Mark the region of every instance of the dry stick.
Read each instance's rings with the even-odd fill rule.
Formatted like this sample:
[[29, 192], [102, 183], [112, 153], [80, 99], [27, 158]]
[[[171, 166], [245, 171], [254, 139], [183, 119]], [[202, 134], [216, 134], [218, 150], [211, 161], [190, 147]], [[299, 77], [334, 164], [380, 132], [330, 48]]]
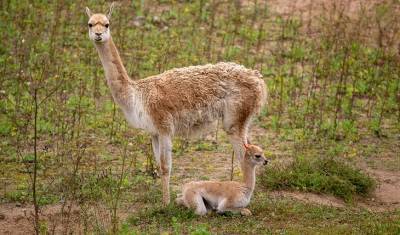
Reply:
[[253, 28], [254, 26], [254, 25], [257, 20], [258, 12], [258, 7], [259, 9], [258, 5], [257, 0], [254, 0], [254, 7], [253, 11], [254, 10], [253, 12], [251, 24]]
[[198, 19], [197, 19], [200, 24], [202, 20], [202, 19], [204, 4], [205, 6], [204, 0], [200, 0], [199, 7], [199, 15]]
[[[297, 114], [299, 113], [299, 109], [301, 104], [301, 98], [303, 90], [304, 85], [305, 71], [305, 57], [304, 55], [301, 59], [301, 73], [299, 82], [299, 86], [297, 92], [297, 93], [294, 100], [294, 106], [297, 113]], [[296, 122], [297, 124], [297, 121]]]
[[[289, 118], [289, 123], [292, 129], [293, 127], [293, 120], [296, 119], [292, 116], [293, 114], [289, 107], [295, 107], [296, 97], [296, 80], [298, 80], [295, 75], [295, 66], [291, 66], [290, 68], [288, 77], [290, 77], [289, 83], [287, 86], [287, 91], [289, 98], [287, 102], [287, 108], [289, 108], [288, 113], [287, 111]], [[292, 38], [290, 44], [290, 51], [293, 51], [295, 47], [296, 42], [294, 38]], [[290, 64], [295, 65], [296, 61], [293, 57], [289, 57], [288, 60]]]
[[280, 124], [283, 112], [283, 104], [284, 82], [283, 75], [284, 71], [282, 71], [282, 66], [284, 58], [283, 59], [284, 44], [285, 36], [285, 27], [287, 26], [288, 22], [289, 21], [284, 21], [286, 22], [282, 24], [280, 35], [280, 39], [278, 43], [278, 47], [279, 51], [278, 55], [279, 71], [279, 85], [280, 83], [279, 90], [279, 95], [278, 114], [277, 128], [278, 134], [280, 129]]
[[125, 172], [125, 165], [127, 154], [127, 143], [125, 143], [124, 146], [124, 152], [122, 161], [122, 165], [121, 172], [117, 186], [117, 190], [115, 200], [113, 204], [112, 213], [112, 233], [115, 234], [116, 234], [118, 229], [117, 225], [118, 225], [117, 211], [120, 198], [121, 194], [121, 188], [122, 182], [124, 178]]
[[50, 43], [49, 41], [50, 46], [49, 57], [49, 61], [53, 61], [54, 59], [55, 45], [56, 38], [58, 31], [60, 23], [59, 22], [61, 18], [60, 15], [61, 15], [62, 7], [63, 5], [64, 7], [64, 3], [60, 1], [56, 1], [54, 13], [53, 22], [54, 22], [52, 28], [50, 35]]
[[[227, 34], [225, 34], [221, 37], [221, 41], [220, 48], [225, 48], [225, 44], [228, 37], [227, 38]], [[223, 50], [218, 50], [217, 59], [219, 61], [223, 60]]]
[[312, 79], [313, 80], [309, 82], [307, 89], [307, 93], [305, 113], [303, 116], [302, 124], [303, 126], [303, 130], [304, 132], [307, 128], [306, 127], [307, 117], [309, 114], [309, 108], [311, 100], [311, 96], [313, 96], [316, 80], [317, 73], [317, 69], [319, 66], [321, 58], [321, 52], [318, 54], [320, 55], [317, 60], [317, 64], [314, 66], [313, 67], [311, 75]]
[[34, 214], [34, 221], [35, 233], [39, 235], [39, 207], [37, 201], [36, 187], [37, 177], [37, 164], [38, 166], [37, 159], [37, 126], [38, 106], [37, 89], [35, 86], [34, 93], [34, 106], [35, 104], [34, 111], [34, 160], [33, 179], [32, 190], [33, 194]]
[[381, 124], [382, 126], [382, 121], [385, 109], [385, 106], [387, 101], [389, 97], [389, 81], [386, 80], [384, 96], [381, 107], [381, 110], [379, 114], [378, 125], [378, 129], [379, 129], [377, 133], [376, 133], [379, 138], [381, 135], [380, 130]]
[[219, 124], [220, 120], [218, 118], [217, 122], [215, 134], [215, 143], [217, 146], [218, 142], [218, 132]]
[[[78, 177], [78, 173], [81, 161], [84, 155], [86, 149], [86, 145], [79, 145], [78, 144], [78, 142], [76, 143], [78, 146], [75, 146], [78, 148], [82, 148], [80, 152], [79, 149], [78, 149], [77, 154], [76, 162], [75, 162], [73, 167], [73, 171], [71, 175], [71, 179], [75, 179]], [[69, 228], [71, 215], [72, 207], [72, 202], [69, 203], [68, 212], [66, 213], [66, 217], [63, 222], [66, 226], [64, 228], [64, 233], [68, 235], [68, 230]], [[68, 192], [71, 198], [73, 198], [76, 196], [76, 192], [78, 188], [76, 185], [73, 185], [71, 194]], [[63, 216], [64, 215], [64, 209], [68, 202], [68, 194], [67, 194], [62, 205], [61, 211]], [[74, 183], [72, 184], [77, 184], [75, 180], [70, 181]]]
[[350, 106], [348, 112], [348, 116], [346, 117], [352, 121], [354, 121], [354, 117], [353, 112], [354, 105], [356, 98], [355, 93], [357, 92], [355, 91], [356, 85], [356, 80], [354, 77], [352, 83], [352, 88], [350, 100]]
[[[400, 124], [400, 79], [398, 79], [397, 88], [397, 92], [395, 92], [395, 94], [397, 93], [397, 104], [398, 108], [397, 113], [398, 111], [397, 120], [398, 124]], [[399, 49], [400, 51], [400, 48]], [[400, 128], [400, 125], [399, 126]]]
[[[398, 79], [397, 88], [397, 97], [398, 111], [397, 122], [400, 123], [400, 79]], [[397, 57], [398, 59], [400, 55], [400, 43], [398, 46], [398, 57]], [[399, 59], [397, 61], [397, 68], [399, 68], [399, 61], [400, 63]], [[400, 128], [400, 125], [399, 126]]]
[[342, 100], [342, 94], [345, 90], [346, 88], [346, 84], [348, 73], [349, 66], [348, 63], [349, 50], [348, 47], [345, 47], [345, 54], [343, 59], [342, 66], [340, 74], [338, 87], [336, 91], [335, 98], [335, 105], [334, 124], [334, 130], [336, 134], [338, 114], [339, 113], [341, 109]]
[[235, 44], [236, 38], [239, 34], [240, 22], [241, 9], [241, 5], [240, 1], [237, 0], [233, 1], [233, 2], [235, 9], [235, 14], [233, 20], [234, 25], [232, 42], [231, 41], [231, 46], [234, 46]]
[[113, 101], [113, 105], [112, 120], [110, 134], [110, 136], [109, 137], [111, 142], [112, 142], [114, 135], [114, 127], [116, 116], [116, 107], [114, 102]]
[[234, 164], [234, 151], [232, 151], [231, 160], [231, 166], [230, 179], [232, 182], [233, 178]]
[[318, 131], [321, 131], [321, 126], [324, 120], [324, 111], [326, 106], [326, 102], [325, 102], [327, 98], [324, 94], [328, 94], [327, 89], [328, 91], [328, 85], [329, 79], [331, 72], [331, 68], [328, 64], [327, 62], [324, 62], [322, 66], [322, 71], [326, 71], [324, 74], [323, 79], [321, 93], [319, 93], [323, 95], [320, 95], [319, 106], [320, 113], [319, 114], [319, 127]]
[[[256, 50], [257, 54], [260, 52], [262, 40], [262, 34], [264, 31], [264, 23], [266, 19], [265, 20], [263, 19], [259, 25], [258, 33], [257, 38]], [[263, 17], [261, 18], [267, 17], [268, 6], [266, 1], [265, 0], [264, 6], [261, 17]]]
[[218, 5], [217, 1], [214, 0], [211, 4], [211, 19], [210, 26], [208, 32], [208, 41], [206, 45], [207, 45], [206, 51], [207, 53], [207, 58], [210, 62], [211, 58], [212, 42], [212, 37], [215, 27], [215, 17]]

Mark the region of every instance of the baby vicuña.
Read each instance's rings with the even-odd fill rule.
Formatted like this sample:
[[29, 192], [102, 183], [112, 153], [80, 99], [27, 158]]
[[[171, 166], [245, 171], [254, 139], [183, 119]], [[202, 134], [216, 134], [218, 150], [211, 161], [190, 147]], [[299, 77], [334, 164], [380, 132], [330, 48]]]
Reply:
[[243, 182], [227, 181], [194, 181], [184, 184], [182, 191], [182, 195], [176, 199], [177, 203], [186, 207], [195, 209], [195, 213], [199, 215], [205, 215], [208, 210], [215, 210], [219, 213], [223, 213], [227, 211], [237, 211], [244, 215], [251, 215], [251, 212], [246, 207], [249, 203], [255, 187], [255, 168], [259, 165], [266, 165], [268, 161], [264, 157], [263, 151], [260, 147], [253, 145], [245, 145], [245, 149], [246, 149], [243, 161], [241, 161], [241, 166], [243, 173]]

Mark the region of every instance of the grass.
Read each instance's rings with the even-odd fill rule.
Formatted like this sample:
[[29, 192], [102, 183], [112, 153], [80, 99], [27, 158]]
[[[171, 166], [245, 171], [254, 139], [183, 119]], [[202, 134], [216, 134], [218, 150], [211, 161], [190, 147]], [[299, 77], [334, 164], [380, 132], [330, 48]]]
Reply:
[[319, 206], [303, 203], [289, 199], [276, 198], [268, 196], [268, 192], [257, 192], [250, 206], [254, 216], [249, 217], [245, 217], [238, 215], [221, 216], [216, 214], [210, 214], [204, 217], [195, 216], [192, 211], [185, 209], [173, 204], [166, 208], [162, 208], [159, 204], [151, 206], [131, 215], [121, 226], [121, 234], [239, 234], [327, 234], [397, 234], [400, 230], [400, 212], [392, 213], [375, 213], [364, 210], [349, 208], [335, 208], [324, 206]]
[[332, 157], [324, 157], [310, 158], [298, 157], [286, 167], [274, 167], [264, 172], [261, 178], [261, 181], [263, 185], [271, 189], [287, 189], [330, 194], [341, 198], [347, 201], [351, 201], [356, 196], [367, 196], [375, 187], [376, 183], [371, 177], [340, 159], [336, 159]]

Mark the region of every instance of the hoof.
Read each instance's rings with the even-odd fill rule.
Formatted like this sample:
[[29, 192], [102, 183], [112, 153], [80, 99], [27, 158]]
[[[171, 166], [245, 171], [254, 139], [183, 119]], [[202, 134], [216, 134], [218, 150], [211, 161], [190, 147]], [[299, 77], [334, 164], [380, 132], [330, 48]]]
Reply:
[[196, 210], [195, 213], [196, 214], [200, 216], [205, 216], [207, 213], [207, 211], [201, 210]]
[[245, 208], [241, 210], [240, 213], [241, 215], [246, 216], [251, 216], [252, 214], [250, 210], [246, 208]]

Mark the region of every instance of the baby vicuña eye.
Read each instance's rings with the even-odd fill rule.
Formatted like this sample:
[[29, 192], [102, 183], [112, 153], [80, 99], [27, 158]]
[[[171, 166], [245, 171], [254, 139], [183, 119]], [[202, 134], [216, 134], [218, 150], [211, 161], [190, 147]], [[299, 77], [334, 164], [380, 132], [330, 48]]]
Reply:
[[90, 27], [94, 26], [90, 23], [87, 25]]
[[105, 24], [105, 27], [108, 28], [109, 26], [109, 24]]

